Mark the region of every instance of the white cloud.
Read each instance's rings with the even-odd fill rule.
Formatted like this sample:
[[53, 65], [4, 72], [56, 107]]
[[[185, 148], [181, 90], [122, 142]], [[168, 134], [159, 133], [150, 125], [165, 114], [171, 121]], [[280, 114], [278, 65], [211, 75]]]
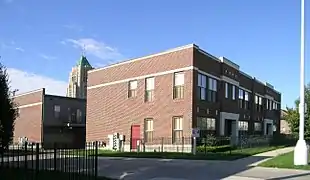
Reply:
[[44, 54], [39, 54], [40, 57], [45, 59], [48, 60], [53, 60], [57, 59], [57, 57], [51, 56]]
[[104, 43], [91, 38], [84, 38], [80, 39], [76, 39], [78, 40], [72, 39], [68, 39], [60, 43], [65, 44], [69, 43], [72, 44], [75, 48], [84, 49], [85, 49], [86, 54], [94, 55], [95, 56], [105, 61], [103, 62], [99, 62], [96, 64], [106, 65], [117, 62], [118, 61], [123, 59], [124, 58], [122, 54], [115, 48], [109, 46]]
[[38, 89], [42, 88], [46, 88], [46, 93], [48, 94], [65, 96], [67, 85], [67, 83], [63, 81], [56, 80], [52, 78], [36, 74], [28, 72], [13, 68], [7, 68], [7, 70], [11, 84], [12, 89], [18, 89], [17, 95], [18, 94]]
[[26, 51], [24, 49], [20, 47], [16, 47], [15, 50], [22, 52]]

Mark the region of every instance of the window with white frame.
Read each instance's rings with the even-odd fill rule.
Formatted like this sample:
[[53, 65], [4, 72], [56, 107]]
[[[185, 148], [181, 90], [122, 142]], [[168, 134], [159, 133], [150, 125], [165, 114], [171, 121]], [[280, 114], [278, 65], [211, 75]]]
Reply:
[[245, 91], [244, 91], [244, 101], [245, 99], [244, 104], [244, 109], [249, 109], [249, 92]]
[[243, 101], [244, 99], [244, 91], [241, 89], [239, 89], [239, 108], [243, 108], [243, 103], [244, 105]]
[[182, 141], [183, 133], [183, 117], [173, 117], [173, 123], [172, 121], [173, 126], [171, 127], [173, 127], [172, 131], [173, 131], [172, 137], [172, 141], [173, 143], [180, 142]]
[[137, 95], [137, 88], [138, 84], [137, 80], [132, 80], [134, 81], [129, 81], [129, 83], [128, 87], [129, 85], [128, 90], [128, 97], [130, 98], [138, 96]]
[[235, 94], [236, 96], [236, 86], [234, 85], [232, 85], [232, 100], [235, 100], [236, 99]]
[[174, 81], [173, 98], [176, 99], [183, 99], [184, 97], [184, 72], [177, 72], [179, 73], [174, 73]]
[[216, 102], [217, 90], [217, 80], [209, 77], [208, 80], [209, 85], [208, 88], [208, 101], [212, 102]]
[[152, 101], [154, 100], [154, 96], [155, 82], [155, 78], [153, 77], [149, 77], [151, 78], [146, 78], [146, 86], [145, 97], [145, 101], [148, 102]]
[[60, 111], [61, 109], [59, 105], [54, 105], [54, 117], [55, 119], [59, 119], [60, 117]]
[[227, 82], [225, 82], [225, 98], [228, 98], [229, 96], [229, 87]]
[[147, 118], [146, 120], [145, 118], [144, 125], [144, 138], [145, 142], [152, 142], [153, 140], [153, 134], [154, 130], [153, 123], [154, 122], [152, 118]]
[[206, 100], [206, 95], [207, 83], [206, 85], [207, 81], [207, 77], [206, 76], [202, 74], [198, 74], [198, 98], [201, 100]]

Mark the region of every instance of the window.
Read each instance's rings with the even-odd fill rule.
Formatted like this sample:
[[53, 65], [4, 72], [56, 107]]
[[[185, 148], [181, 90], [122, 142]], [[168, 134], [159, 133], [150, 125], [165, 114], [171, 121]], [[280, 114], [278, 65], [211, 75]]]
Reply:
[[244, 109], [249, 109], [249, 92], [245, 91], [244, 91], [244, 101], [245, 99], [244, 104]]
[[267, 99], [266, 100], [266, 108], [268, 111], [270, 106], [269, 101], [271, 100]]
[[145, 119], [144, 124], [144, 138], [145, 142], [152, 142], [153, 140], [153, 119], [151, 118], [147, 118], [149, 119]]
[[59, 119], [60, 117], [60, 106], [58, 105], [54, 105], [54, 117], [55, 119]]
[[201, 129], [200, 130], [200, 135], [201, 137], [205, 137], [209, 134], [214, 134], [215, 132], [216, 127], [215, 124], [216, 122], [215, 118], [198, 117], [197, 118], [197, 128]]
[[262, 131], [262, 124], [259, 122], [255, 122], [254, 125], [254, 131]]
[[173, 143], [180, 142], [182, 141], [183, 133], [183, 117], [173, 117], [173, 130], [172, 139]]
[[137, 86], [138, 84], [137, 80], [133, 80], [135, 81], [129, 81], [128, 94], [128, 98], [136, 97], [137, 95]]
[[145, 100], [147, 102], [149, 102], [154, 100], [154, 94], [155, 82], [155, 78], [153, 77], [149, 78], [146, 78], [146, 85]]
[[243, 108], [243, 107], [244, 102], [243, 104], [244, 97], [244, 91], [241, 89], [239, 89], [239, 107], [242, 108]]
[[232, 85], [232, 100], [235, 100], [236, 88], [236, 86]]
[[208, 94], [208, 101], [212, 102], [216, 102], [217, 90], [217, 80], [216, 80], [212, 78], [207, 79], [209, 80], [208, 83], [209, 81]]
[[225, 83], [225, 98], [228, 98], [229, 91], [228, 88], [228, 83]]
[[77, 123], [81, 123], [82, 121], [82, 111], [79, 109], [77, 109], [76, 117], [77, 121]]
[[198, 75], [198, 98], [201, 100], [206, 100], [206, 89], [207, 87], [206, 83], [207, 79], [205, 75], [199, 74]]
[[255, 95], [255, 99], [256, 109], [259, 113], [260, 112], [262, 111], [262, 97], [261, 97], [257, 95]]
[[248, 131], [248, 122], [246, 121], [238, 121], [239, 125], [238, 123], [239, 129], [241, 131]]
[[176, 99], [183, 99], [184, 97], [184, 73], [182, 72], [178, 72], [180, 73], [175, 73], [174, 76], [174, 85], [173, 98]]

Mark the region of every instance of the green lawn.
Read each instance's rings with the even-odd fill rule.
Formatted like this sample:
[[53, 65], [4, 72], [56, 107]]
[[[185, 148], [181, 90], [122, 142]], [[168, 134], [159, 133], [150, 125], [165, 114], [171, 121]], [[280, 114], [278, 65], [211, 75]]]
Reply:
[[[13, 168], [1, 168], [0, 170], [1, 178], [5, 179], [20, 180], [28, 179], [47, 180], [58, 180], [73, 179], [80, 180], [95, 179], [93, 178], [88, 176], [76, 174], [74, 173], [67, 173], [51, 171], [39, 171], [39, 173], [37, 175], [35, 171], [21, 169]], [[108, 178], [102, 177], [98, 177], [97, 180], [113, 180]]]
[[310, 170], [310, 165], [302, 166], [295, 166], [294, 163], [294, 153], [293, 151], [288, 153], [280, 155], [271, 159], [260, 164], [259, 165], [259, 166], [266, 167], [280, 168], [297, 169]]
[[223, 152], [219, 152], [211, 153], [209, 152], [205, 153], [201, 153], [201, 152], [194, 155], [190, 153], [167, 152], [138, 152], [140, 153], [134, 152], [116, 152], [104, 150], [99, 150], [99, 156], [110, 157], [122, 157], [143, 158], [156, 158], [177, 159], [183, 159], [204, 160], [234, 160], [265, 152], [281, 148], [283, 148], [283, 146], [272, 146], [270, 147], [262, 147], [250, 148], [240, 149]]

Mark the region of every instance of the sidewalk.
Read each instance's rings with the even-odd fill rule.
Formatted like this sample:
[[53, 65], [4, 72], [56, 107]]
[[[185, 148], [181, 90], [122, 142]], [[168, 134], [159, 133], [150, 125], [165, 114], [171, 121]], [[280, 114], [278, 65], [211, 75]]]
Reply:
[[234, 164], [237, 166], [246, 166], [250, 167], [257, 166], [257, 165], [270, 159], [279, 155], [284, 154], [290, 152], [294, 150], [294, 147], [288, 147], [284, 148], [271, 151], [258, 154], [248, 157], [240, 159], [233, 161], [233, 165]]

